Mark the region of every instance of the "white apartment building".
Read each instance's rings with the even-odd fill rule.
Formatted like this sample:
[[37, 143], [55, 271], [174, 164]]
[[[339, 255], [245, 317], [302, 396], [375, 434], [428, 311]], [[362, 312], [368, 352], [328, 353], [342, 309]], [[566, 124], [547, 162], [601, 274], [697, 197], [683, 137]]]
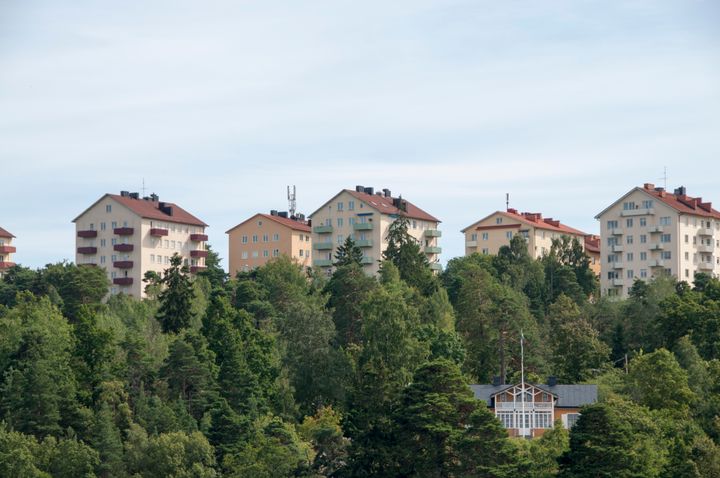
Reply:
[[0, 228], [0, 277], [2, 277], [7, 269], [15, 266], [13, 255], [16, 251], [16, 247], [11, 244], [15, 236], [8, 231], [1, 227]]
[[401, 213], [409, 220], [408, 232], [416, 239], [427, 256], [431, 268], [435, 271], [442, 270], [438, 259], [442, 248], [437, 244], [442, 231], [437, 230], [440, 220], [401, 197], [392, 197], [390, 189], [384, 189], [376, 193], [372, 187], [356, 186], [355, 190], [345, 189], [341, 191], [310, 215], [312, 226], [313, 266], [330, 272], [335, 261], [335, 253], [338, 246], [343, 244], [347, 237], [352, 237], [358, 247], [362, 249], [364, 254], [362, 261], [365, 270], [369, 275], [379, 272], [379, 262], [387, 246], [387, 235], [390, 226]]
[[601, 228], [601, 291], [603, 295], [626, 297], [635, 279], [647, 279], [660, 274], [668, 274], [692, 284], [695, 274], [702, 272], [716, 277], [720, 271], [720, 212], [713, 209], [711, 203], [686, 195], [686, 187], [679, 187], [672, 193], [647, 182], [641, 187], [634, 188], [597, 215]]
[[76, 226], [76, 264], [101, 267], [105, 269], [112, 284], [111, 294], [123, 293], [143, 298], [145, 285], [142, 280], [147, 271], [163, 272], [169, 266], [170, 258], [176, 253], [180, 255], [192, 274], [204, 269], [207, 252], [205, 245], [208, 238], [205, 232], [207, 224], [175, 204], [159, 201], [158, 195], [140, 198], [138, 193], [122, 191], [120, 195], [106, 194], [73, 220]]

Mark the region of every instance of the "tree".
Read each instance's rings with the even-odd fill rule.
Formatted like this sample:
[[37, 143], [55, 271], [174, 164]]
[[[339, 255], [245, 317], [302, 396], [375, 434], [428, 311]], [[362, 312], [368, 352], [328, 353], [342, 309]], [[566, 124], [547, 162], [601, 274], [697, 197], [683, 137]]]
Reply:
[[392, 263], [397, 267], [401, 279], [425, 294], [431, 294], [437, 286], [426, 256], [421, 249], [417, 239], [408, 233], [409, 221], [405, 215], [400, 214], [389, 227], [387, 235], [387, 246], [383, 254], [383, 259]]
[[508, 437], [507, 432], [496, 417], [486, 407], [478, 406], [470, 415], [465, 429], [455, 444], [459, 458], [455, 467], [458, 476], [474, 476], [490, 478], [511, 478], [519, 475], [516, 474], [518, 456]]
[[306, 416], [303, 421], [298, 427], [298, 432], [305, 441], [311, 443], [315, 452], [315, 457], [311, 467], [321, 476], [337, 476], [347, 463], [349, 440], [344, 436], [341, 426], [341, 414], [331, 407], [320, 407], [314, 416]]
[[205, 259], [205, 269], [197, 273], [198, 277], [205, 277], [209, 282], [212, 289], [223, 289], [229, 275], [224, 270], [221, 264], [221, 259], [218, 253], [212, 249], [210, 245], [206, 244], [207, 257]]
[[96, 414], [93, 426], [91, 430], [91, 443], [93, 447], [99, 454], [101, 461], [98, 471], [98, 475], [103, 478], [118, 476], [122, 476], [124, 466], [123, 459], [123, 447], [120, 432], [113, 422], [113, 417], [109, 407], [106, 403], [103, 403]]
[[325, 287], [325, 293], [329, 295], [327, 306], [332, 311], [333, 319], [337, 333], [337, 342], [344, 347], [350, 344], [357, 344], [361, 339], [360, 335], [363, 319], [362, 309], [361, 305], [378, 285], [376, 279], [365, 274], [360, 265], [350, 264], [338, 267]]
[[639, 355], [630, 362], [630, 370], [627, 376], [627, 389], [630, 396], [638, 403], [654, 410], [661, 409], [680, 414], [687, 414], [689, 410], [689, 405], [695, 396], [689, 388], [687, 373], [680, 366], [672, 353], [665, 349], [660, 349], [652, 353]]
[[348, 236], [343, 244], [338, 247], [335, 254], [335, 267], [347, 266], [353, 264], [360, 266], [363, 255], [362, 251], [355, 243], [351, 236]]
[[189, 269], [186, 265], [182, 265], [182, 258], [177, 253], [172, 256], [170, 263], [170, 267], [165, 271], [161, 280], [161, 284], [165, 287], [159, 295], [160, 305], [158, 312], [157, 317], [162, 326], [164, 333], [172, 332], [176, 333], [188, 327], [191, 323], [193, 318], [192, 311], [192, 303], [194, 295], [191, 282], [188, 276]]

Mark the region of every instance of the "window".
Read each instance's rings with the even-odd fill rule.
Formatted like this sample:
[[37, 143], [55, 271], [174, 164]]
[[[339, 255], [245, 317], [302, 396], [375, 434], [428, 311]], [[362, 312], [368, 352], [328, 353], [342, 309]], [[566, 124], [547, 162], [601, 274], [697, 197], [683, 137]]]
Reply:
[[[279, 235], [280, 234], [276, 233], [274, 234], [273, 235], [273, 241], [275, 242], [279, 241]], [[302, 235], [301, 236], [302, 238]]]
[[352, 201], [348, 201], [348, 210], [354, 210], [354, 201], [350, 200]]
[[106, 256], [101, 256], [100, 259], [100, 263], [103, 264], [106, 262]]
[[513, 421], [513, 412], [499, 412], [498, 417], [501, 422], [502, 426], [507, 429], [514, 428]]
[[482, 240], [487, 241], [489, 237], [489, 233], [488, 232], [484, 232], [483, 234], [482, 232]]
[[338, 202], [337, 205], [336, 210], [339, 211], [343, 211], [344, 207], [343, 202]]
[[487, 248], [483, 248], [482, 250], [482, 254], [486, 255], [489, 254], [489, 249]]
[[100, 245], [101, 247], [105, 247], [106, 245], [106, 239], [101, 239], [100, 241]]
[[111, 226], [113, 229], [117, 228], [117, 222], [115, 221], [114, 220], [111, 224]]
[[502, 217], [498, 217], [497, 219], [496, 217], [496, 224], [502, 224]]
[[579, 413], [570, 413], [562, 415], [563, 426], [564, 425], [566, 429], [569, 429], [573, 427], [579, 419], [580, 415]]
[[633, 219], [634, 218], [627, 218], [626, 221], [626, 227], [630, 228], [633, 227], [634, 222]]
[[111, 213], [112, 211], [112, 206], [111, 204], [107, 204], [106, 207], [106, 213]]
[[625, 276], [629, 279], [632, 279], [634, 276], [634, 271], [631, 269], [629, 269], [625, 272], [627, 272], [627, 276]]
[[627, 237], [626, 235], [626, 244], [633, 244], [633, 237], [632, 235], [628, 235]]
[[258, 222], [257, 220], [257, 225], [260, 226], [262, 226], [263, 222], [264, 221], [260, 220]]
[[636, 209], [636, 207], [635, 202], [631, 201], [632, 202], [624, 202], [623, 205], [623, 209], [626, 210], [632, 210]]
[[617, 238], [615, 237], [608, 237], [607, 239], [607, 243], [609, 246], [613, 246], [617, 244]]
[[684, 240], [684, 241], [686, 244], [689, 243], [689, 236], [686, 234], [685, 233]]
[[169, 248], [169, 240], [164, 240], [164, 246], [165, 248]]
[[344, 223], [344, 219], [342, 218], [337, 218], [337, 226], [339, 227], [343, 227]]
[[263, 242], [265, 242], [265, 243], [269, 241], [269, 237], [268, 234], [263, 234]]
[[640, 236], [640, 243], [644, 243], [643, 244], [647, 242], [647, 235], [643, 234], [641, 235]]
[[552, 428], [551, 412], [535, 412], [535, 428], [547, 429]]
[[257, 251], [252, 251], [252, 258], [258, 258], [259, 254], [259, 252]]
[[302, 257], [304, 256], [304, 250], [300, 249], [299, 252], [299, 256]]
[[666, 260], [670, 260], [671, 258], [671, 251], [662, 251], [661, 255], [662, 259]]
[[253, 243], [257, 243], [258, 241], [258, 235], [253, 235], [252, 237], [252, 241]]
[[634, 259], [634, 253], [630, 252], [626, 253], [626, 259], [628, 262], [632, 262]]
[[355, 217], [352, 217], [348, 218], [348, 224], [350, 225], [354, 225], [356, 223], [356, 219]]
[[663, 234], [662, 233], [660, 242], [663, 243], [667, 243], [671, 242], [671, 234]]
[[640, 260], [642, 261], [646, 261], [647, 259], [647, 252], [641, 252], [640, 255]]
[[473, 241], [477, 241], [477, 233], [472, 233], [470, 237], [470, 240]]
[[685, 258], [685, 260], [689, 260], [689, 252], [686, 251], [684, 254]]
[[651, 209], [653, 206], [653, 200], [644, 200], [643, 203], [643, 208], [647, 209]]
[[687, 269], [685, 269], [685, 276], [686, 278], [689, 277], [689, 270]]
[[273, 257], [278, 257], [279, 255], [279, 249], [274, 249], [273, 252]]
[[247, 235], [243, 235], [241, 241], [242, 244], [247, 244], [248, 242], [248, 237]]
[[607, 228], [609, 229], [613, 229], [618, 228], [618, 221], [616, 220], [611, 220], [607, 221]]
[[269, 251], [267, 250], [263, 250], [263, 257], [269, 257]]
[[512, 239], [512, 231], [507, 231], [506, 234], [507, 239]]
[[111, 261], [113, 262], [117, 261], [117, 255], [112, 255], [111, 257]]
[[415, 229], [417, 228], [417, 222], [418, 221], [414, 220], [412, 222], [412, 228]]
[[641, 227], [645, 227], [647, 223], [647, 222], [645, 217], [641, 217], [640, 219], [639, 217], [639, 224]]
[[242, 259], [247, 259], [248, 257], [248, 253], [247, 251], [243, 251], [241, 254]]
[[647, 278], [647, 269], [641, 269], [640, 272], [640, 277], [643, 278]]
[[344, 240], [344, 236], [342, 234], [338, 234], [340, 235], [337, 235], [337, 244], [342, 244]]
[[661, 217], [660, 220], [660, 225], [665, 225], [663, 226], [671, 225], [671, 217]]

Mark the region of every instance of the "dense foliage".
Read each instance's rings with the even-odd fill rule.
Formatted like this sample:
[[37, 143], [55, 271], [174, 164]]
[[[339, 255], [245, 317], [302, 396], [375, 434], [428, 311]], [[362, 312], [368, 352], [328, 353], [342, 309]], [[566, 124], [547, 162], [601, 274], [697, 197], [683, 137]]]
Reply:
[[[0, 476], [25, 477], [585, 477], [720, 477], [720, 281], [700, 274], [692, 285], [665, 277], [634, 284], [629, 300], [613, 301], [598, 298], [598, 286], [580, 246], [571, 240], [556, 240], [550, 253], [538, 261], [530, 258], [522, 238], [517, 237], [496, 256], [475, 255], [451, 260], [445, 272], [435, 276], [402, 218], [393, 225], [378, 279], [363, 273], [358, 247], [348, 240], [338, 252], [332, 277], [304, 270], [287, 258], [278, 258], [259, 269], [228, 279], [213, 251], [206, 271], [192, 278], [176, 257], [165, 273], [146, 276], [148, 297], [142, 301], [121, 295], [108, 297], [108, 283], [103, 270], [60, 262], [35, 271], [16, 266], [0, 281]], [[520, 370], [519, 337], [524, 332], [526, 375], [537, 381], [553, 374], [563, 383], [598, 383], [601, 401], [586, 408], [570, 433], [559, 425], [534, 441], [511, 439], [485, 405], [475, 399], [467, 383], [485, 383], [495, 376], [517, 381]]]

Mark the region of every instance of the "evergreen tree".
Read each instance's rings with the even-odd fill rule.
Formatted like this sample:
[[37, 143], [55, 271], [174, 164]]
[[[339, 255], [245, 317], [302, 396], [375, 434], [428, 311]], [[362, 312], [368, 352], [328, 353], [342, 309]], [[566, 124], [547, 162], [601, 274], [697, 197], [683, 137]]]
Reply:
[[335, 255], [335, 267], [347, 266], [353, 264], [360, 266], [363, 255], [362, 251], [355, 243], [351, 236], [348, 236], [343, 244], [337, 247]]
[[191, 323], [193, 318], [192, 309], [192, 303], [194, 295], [192, 285], [188, 276], [189, 269], [186, 265], [182, 265], [182, 257], [175, 253], [170, 260], [170, 267], [164, 273], [160, 283], [165, 287], [159, 295], [160, 305], [157, 317], [162, 326], [164, 332], [178, 332], [188, 327]]
[[417, 240], [408, 232], [409, 222], [408, 218], [401, 214], [393, 222], [388, 229], [387, 238], [387, 246], [383, 254], [383, 259], [393, 263], [397, 268], [400, 274], [400, 278], [424, 294], [430, 294], [436, 289], [437, 285], [429, 266], [428, 258], [423, 252]]
[[205, 269], [197, 273], [198, 277], [206, 278], [209, 282], [212, 289], [223, 289], [227, 280], [228, 276], [221, 264], [221, 259], [218, 253], [212, 249], [210, 245], [206, 244], [207, 257], [205, 259]]
[[365, 274], [361, 266], [354, 264], [338, 267], [325, 287], [325, 291], [329, 296], [327, 306], [332, 310], [333, 318], [337, 333], [337, 342], [342, 346], [359, 343], [363, 317], [362, 304], [368, 296], [378, 285], [376, 279]]

